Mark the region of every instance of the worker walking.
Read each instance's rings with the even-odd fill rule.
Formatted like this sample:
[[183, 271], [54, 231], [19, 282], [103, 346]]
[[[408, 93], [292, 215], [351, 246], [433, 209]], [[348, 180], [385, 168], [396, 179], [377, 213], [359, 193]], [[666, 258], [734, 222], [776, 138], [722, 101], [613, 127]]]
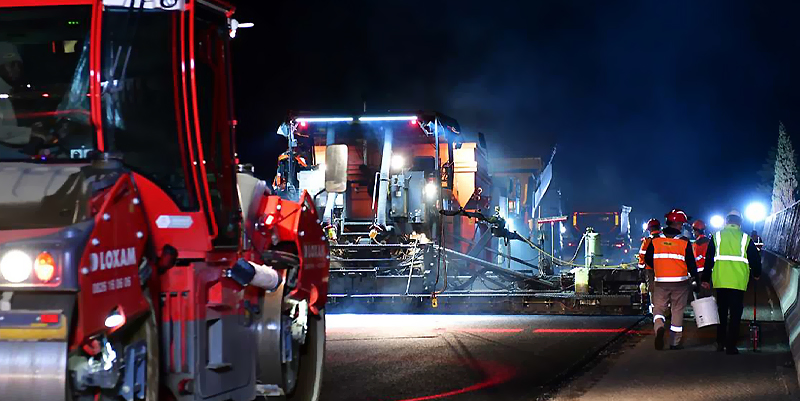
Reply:
[[737, 346], [741, 318], [743, 311], [743, 299], [751, 276], [757, 281], [761, 275], [761, 263], [759, 251], [751, 238], [741, 230], [742, 219], [741, 214], [736, 210], [732, 210], [726, 218], [726, 226], [714, 235], [714, 240], [709, 242], [702, 279], [702, 287], [709, 290], [712, 284], [716, 291], [720, 324], [717, 329], [717, 351], [725, 350], [727, 354], [733, 355], [738, 354]]
[[658, 351], [664, 348], [665, 325], [666, 320], [665, 313], [669, 306], [671, 311], [671, 321], [670, 330], [671, 334], [670, 349], [682, 349], [681, 341], [683, 328], [683, 315], [690, 293], [692, 280], [697, 274], [695, 259], [691, 245], [688, 239], [681, 234], [681, 229], [688, 220], [686, 213], [678, 209], [674, 209], [666, 215], [667, 226], [659, 236], [653, 238], [645, 253], [645, 264], [654, 269], [654, 287], [653, 292], [655, 343], [655, 347]]
[[661, 234], [661, 222], [654, 218], [647, 221], [647, 230], [649, 234], [642, 239], [642, 243], [638, 255], [638, 267], [644, 270], [650, 302], [649, 308], [649, 312], [653, 314], [653, 306], [652, 302], [653, 298], [653, 285], [654, 275], [652, 267], [646, 265], [645, 258], [646, 251], [654, 238]]
[[648, 235], [643, 238], [638, 257], [639, 262], [638, 267], [644, 269], [653, 270], [649, 267], [645, 263], [644, 257], [647, 249], [651, 242], [653, 238], [661, 234], [661, 224], [659, 220], [652, 218], [647, 223], [647, 229]]
[[[698, 275], [702, 275], [705, 265], [706, 253], [710, 239], [706, 234], [706, 224], [701, 220], [696, 220], [692, 225], [695, 240], [692, 242], [693, 254], [694, 252]], [[710, 296], [710, 293], [700, 290], [700, 296]]]
[[763, 239], [758, 234], [756, 230], [752, 230], [750, 237], [753, 242], [758, 250], [761, 251], [763, 247]]

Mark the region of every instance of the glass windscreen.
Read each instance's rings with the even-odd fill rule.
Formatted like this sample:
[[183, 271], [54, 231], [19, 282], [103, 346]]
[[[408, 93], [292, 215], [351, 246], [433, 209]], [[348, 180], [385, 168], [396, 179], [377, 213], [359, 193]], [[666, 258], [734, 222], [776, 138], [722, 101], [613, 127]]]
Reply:
[[101, 54], [102, 120], [106, 147], [108, 151], [120, 154], [125, 165], [153, 181], [167, 193], [181, 210], [196, 210], [198, 206], [191, 174], [185, 163], [188, 153], [187, 144], [182, 139], [184, 132], [180, 123], [183, 113], [181, 71], [178, 31], [179, 13], [108, 7], [104, 11]]
[[94, 133], [90, 121], [89, 76], [89, 37], [91, 22], [91, 6], [60, 6], [45, 7], [3, 8], [0, 14], [0, 160], [25, 160], [84, 159], [95, 146]]

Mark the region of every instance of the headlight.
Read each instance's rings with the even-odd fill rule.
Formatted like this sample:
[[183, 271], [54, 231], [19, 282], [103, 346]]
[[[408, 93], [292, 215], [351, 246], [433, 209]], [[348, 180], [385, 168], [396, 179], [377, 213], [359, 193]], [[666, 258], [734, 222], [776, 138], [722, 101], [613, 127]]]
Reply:
[[11, 283], [21, 283], [29, 278], [33, 269], [33, 263], [30, 257], [25, 252], [18, 250], [9, 250], [0, 260], [0, 273], [4, 279]]

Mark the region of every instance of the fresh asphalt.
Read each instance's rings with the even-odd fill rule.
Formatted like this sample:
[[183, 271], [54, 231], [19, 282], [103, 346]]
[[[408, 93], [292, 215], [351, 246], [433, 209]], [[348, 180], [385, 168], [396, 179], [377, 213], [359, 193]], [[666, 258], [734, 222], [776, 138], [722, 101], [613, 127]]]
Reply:
[[535, 400], [595, 358], [609, 343], [626, 335], [626, 331], [643, 318], [634, 316], [532, 316], [429, 315], [327, 315], [327, 346], [322, 401], [345, 401], [508, 400]]

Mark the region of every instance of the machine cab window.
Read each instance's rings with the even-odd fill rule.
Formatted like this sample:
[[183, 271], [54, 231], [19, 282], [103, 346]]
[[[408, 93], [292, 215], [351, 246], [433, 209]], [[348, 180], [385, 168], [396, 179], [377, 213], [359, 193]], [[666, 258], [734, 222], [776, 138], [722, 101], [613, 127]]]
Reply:
[[180, 63], [173, 51], [173, 42], [180, 42], [174, 31], [180, 16], [173, 12], [131, 11], [127, 8], [107, 7], [103, 17], [103, 28], [101, 90], [103, 106], [102, 113], [103, 128], [107, 151], [119, 153], [127, 166], [151, 180], [164, 189], [180, 209], [186, 211], [197, 210], [198, 205], [190, 170], [185, 167], [181, 155], [186, 158], [189, 148], [185, 142], [183, 108], [179, 89]]
[[4, 10], [0, 15], [0, 160], [35, 160], [39, 162], [74, 159], [83, 159], [95, 146], [93, 131], [90, 124], [89, 85], [89, 37], [91, 22], [91, 6], [75, 7], [27, 7]]

